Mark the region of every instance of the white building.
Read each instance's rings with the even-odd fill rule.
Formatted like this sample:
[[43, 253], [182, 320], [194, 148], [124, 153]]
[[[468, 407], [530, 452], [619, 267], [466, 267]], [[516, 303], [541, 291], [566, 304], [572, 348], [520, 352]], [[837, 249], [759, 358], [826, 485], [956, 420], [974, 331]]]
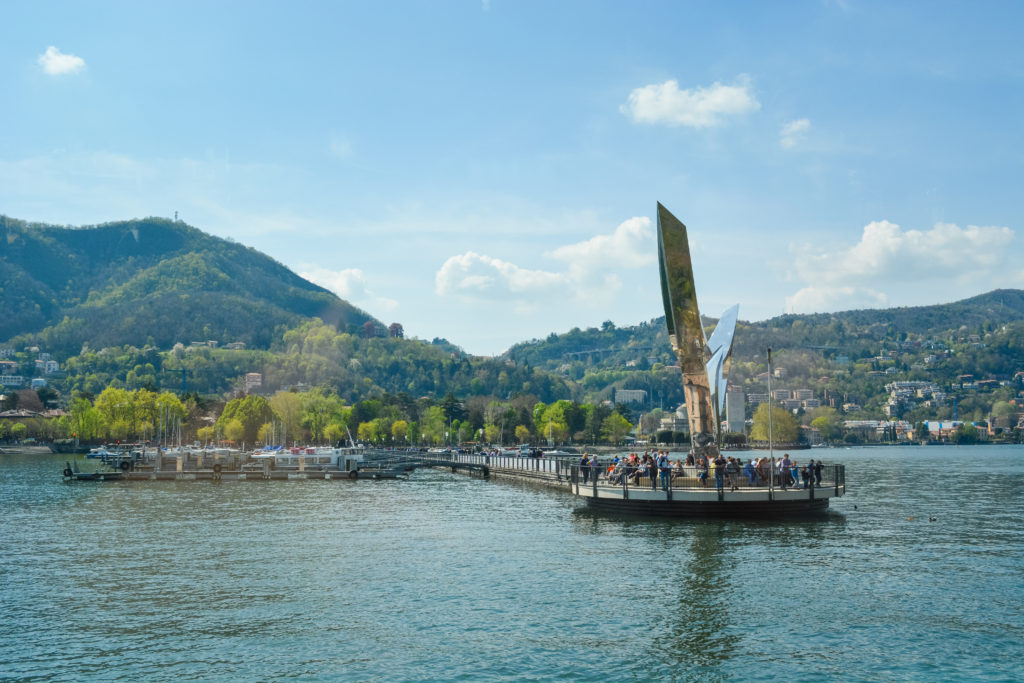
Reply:
[[745, 397], [743, 391], [727, 391], [725, 404], [726, 412], [725, 431], [729, 432], [742, 434], [745, 430]]
[[646, 390], [633, 390], [619, 389], [614, 391], [614, 399], [616, 403], [636, 403], [643, 404], [646, 400], [647, 394]]

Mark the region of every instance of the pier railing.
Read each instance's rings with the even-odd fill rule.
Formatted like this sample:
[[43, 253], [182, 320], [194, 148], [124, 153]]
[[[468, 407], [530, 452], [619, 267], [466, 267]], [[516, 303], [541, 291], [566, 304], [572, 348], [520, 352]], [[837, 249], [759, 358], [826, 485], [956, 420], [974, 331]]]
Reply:
[[803, 468], [776, 469], [774, 473], [755, 470], [751, 473], [741, 468], [737, 473], [711, 468], [706, 470], [693, 466], [674, 467], [663, 471], [657, 468], [652, 475], [646, 468], [629, 467], [613, 468], [610, 464], [596, 468], [582, 466], [577, 463], [570, 466], [569, 475], [571, 483], [582, 486], [668, 490], [757, 490], [836, 489], [845, 488], [845, 466], [840, 464], [824, 465], [803, 477]]
[[542, 476], [547, 475], [559, 481], [564, 481], [575, 487], [580, 486], [674, 490], [733, 490], [752, 490], [835, 489], [837, 495], [845, 486], [845, 466], [841, 464], [820, 464], [804, 479], [802, 466], [785, 469], [776, 461], [774, 471], [754, 468], [753, 475], [742, 466], [732, 475], [726, 470], [717, 471], [714, 467], [703, 470], [695, 466], [671, 467], [664, 478], [660, 469], [655, 472], [654, 483], [646, 469], [626, 466], [615, 468], [609, 458], [598, 459], [597, 466], [581, 466], [579, 458], [541, 458], [478, 454], [452, 454], [451, 459], [461, 462], [487, 465], [493, 470], [507, 470]]

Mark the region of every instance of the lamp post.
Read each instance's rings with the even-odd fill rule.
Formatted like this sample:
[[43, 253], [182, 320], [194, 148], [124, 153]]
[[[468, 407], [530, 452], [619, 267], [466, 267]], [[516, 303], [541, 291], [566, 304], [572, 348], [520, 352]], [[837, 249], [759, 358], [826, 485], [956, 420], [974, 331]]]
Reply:
[[769, 478], [769, 486], [770, 498], [771, 500], [775, 473], [775, 464], [773, 446], [772, 398], [772, 391], [771, 386], [772, 372], [771, 349], [769, 346], [767, 350], [768, 366], [768, 395], [769, 393], [768, 406], [769, 438], [769, 446], [771, 466], [771, 475]]

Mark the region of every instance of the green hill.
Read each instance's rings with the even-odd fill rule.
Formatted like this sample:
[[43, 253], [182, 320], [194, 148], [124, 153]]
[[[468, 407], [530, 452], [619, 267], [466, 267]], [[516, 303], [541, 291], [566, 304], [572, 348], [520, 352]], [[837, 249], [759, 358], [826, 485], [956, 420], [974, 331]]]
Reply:
[[[867, 348], [874, 350], [884, 340], [899, 342], [911, 337], [946, 339], [972, 333], [984, 334], [1003, 324], [1024, 320], [1024, 291], [1003, 289], [948, 304], [884, 309], [867, 309], [821, 314], [789, 314], [758, 322], [739, 321], [735, 335], [734, 357], [749, 358], [761, 353], [769, 346], [780, 349], [817, 348], [830, 353], [855, 357]], [[632, 361], [636, 367], [645, 367], [655, 362], [670, 364], [676, 362], [669, 346], [664, 316], [633, 326], [618, 328], [608, 321], [601, 328], [575, 329], [563, 334], [552, 334], [544, 340], [533, 340], [514, 345], [505, 354], [509, 359], [553, 370], [559, 368], [579, 378], [585, 370], [598, 370], [622, 367]], [[716, 321], [710, 318], [703, 318], [705, 329], [709, 335]]]
[[315, 316], [343, 331], [355, 329], [373, 317], [326, 290], [307, 281], [264, 254], [231, 241], [217, 238], [180, 222], [151, 218], [78, 228], [32, 224], [0, 216], [0, 340], [11, 339], [14, 346], [30, 341], [60, 355], [73, 355], [86, 343], [95, 348], [146, 343], [165, 348], [195, 340], [239, 341], [256, 348], [269, 348], [277, 329], [290, 328]]

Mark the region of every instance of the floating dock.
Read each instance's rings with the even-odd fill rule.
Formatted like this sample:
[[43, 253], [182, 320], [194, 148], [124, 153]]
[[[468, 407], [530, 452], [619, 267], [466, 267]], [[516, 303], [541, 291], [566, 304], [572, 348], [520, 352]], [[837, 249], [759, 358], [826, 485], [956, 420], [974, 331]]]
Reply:
[[554, 459], [480, 455], [452, 455], [460, 463], [486, 465], [491, 476], [538, 482], [565, 491], [585, 500], [590, 508], [611, 513], [675, 517], [730, 516], [755, 518], [789, 516], [820, 512], [828, 509], [830, 499], [846, 494], [845, 466], [840, 464], [822, 465], [820, 483], [815, 476], [804, 489], [803, 484], [782, 487], [776, 477], [754, 486], [746, 476], [739, 476], [735, 490], [724, 476], [722, 488], [716, 485], [714, 475], [709, 476], [706, 486], [702, 484], [696, 467], [675, 468], [663, 486], [660, 478], [652, 485], [650, 477], [644, 475], [632, 481], [627, 476], [620, 484], [609, 481], [605, 473], [610, 462], [599, 462], [596, 478], [592, 475], [594, 468], [587, 468], [585, 482], [578, 459]]

